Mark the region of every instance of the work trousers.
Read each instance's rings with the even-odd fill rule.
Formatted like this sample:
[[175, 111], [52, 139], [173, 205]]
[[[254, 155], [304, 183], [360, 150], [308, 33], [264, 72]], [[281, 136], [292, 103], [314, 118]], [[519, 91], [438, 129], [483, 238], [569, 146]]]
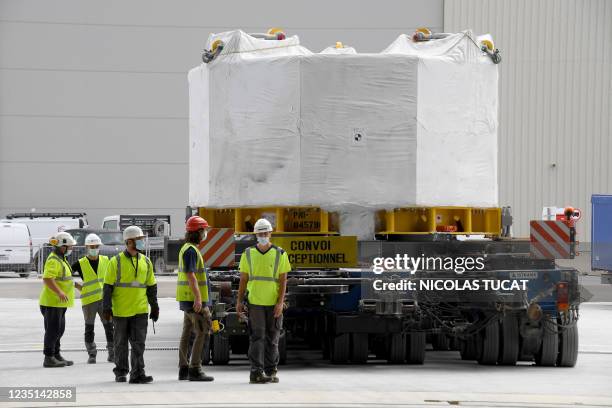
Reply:
[[[145, 366], [143, 357], [144, 353], [148, 322], [147, 318], [147, 314], [139, 314], [131, 317], [113, 317], [114, 330], [115, 367], [113, 370], [116, 376], [130, 374], [130, 378], [136, 378], [145, 374], [144, 370]], [[130, 361], [130, 365], [128, 365], [128, 341], [131, 348]]]
[[97, 356], [97, 346], [95, 342], [95, 333], [94, 331], [96, 314], [100, 317], [105, 333], [107, 345], [107, 348], [111, 354], [114, 347], [113, 332], [113, 325], [112, 321], [104, 319], [102, 311], [102, 300], [82, 306], [82, 309], [85, 322], [85, 327], [84, 340], [87, 351], [90, 356]]
[[248, 324], [250, 339], [248, 355], [251, 365], [251, 372], [259, 372], [263, 371], [267, 374], [276, 371], [279, 360], [279, 352], [278, 348], [283, 319], [282, 315], [278, 318], [274, 318], [274, 306], [262, 306], [249, 304], [248, 309]]
[[[179, 345], [179, 367], [184, 367], [197, 368], [201, 367], [201, 358], [204, 345], [209, 339], [209, 331], [210, 329], [208, 319], [201, 313], [192, 312], [184, 312], [183, 327]], [[193, 332], [195, 336], [191, 352], [191, 358], [189, 363], [189, 352], [191, 336]]]
[[65, 314], [67, 309], [64, 307], [56, 307], [40, 306], [40, 310], [44, 318], [44, 327], [45, 331], [44, 338], [44, 347], [43, 351], [45, 356], [51, 357], [60, 354], [60, 340], [64, 333], [65, 329]]

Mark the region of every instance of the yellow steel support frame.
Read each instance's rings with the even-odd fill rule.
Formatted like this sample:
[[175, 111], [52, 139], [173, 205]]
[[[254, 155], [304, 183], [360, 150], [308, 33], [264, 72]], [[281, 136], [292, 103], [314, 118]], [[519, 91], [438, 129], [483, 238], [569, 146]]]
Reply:
[[378, 211], [377, 216], [382, 226], [381, 230], [375, 233], [383, 235], [402, 235], [444, 233], [460, 235], [481, 234], [495, 236], [501, 235], [501, 208], [457, 207], [449, 206], [445, 207], [405, 207]]
[[220, 209], [200, 207], [197, 213], [207, 220], [212, 227], [219, 228], [233, 228], [236, 234], [252, 234], [252, 226], [259, 217], [275, 218], [275, 227], [274, 234], [291, 235], [338, 235], [338, 227], [334, 213], [330, 213], [318, 207], [311, 206], [307, 207], [283, 206], [279, 207], [241, 207]]

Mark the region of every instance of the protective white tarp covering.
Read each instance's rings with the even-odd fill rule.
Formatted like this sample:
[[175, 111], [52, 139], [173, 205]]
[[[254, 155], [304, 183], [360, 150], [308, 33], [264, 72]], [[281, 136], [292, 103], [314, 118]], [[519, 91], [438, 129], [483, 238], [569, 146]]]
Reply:
[[352, 47], [348, 47], [344, 46], [340, 47], [330, 46], [321, 51], [321, 54], [355, 54], [358, 52]]
[[223, 53], [210, 63], [195, 68], [189, 72], [190, 116], [190, 205], [211, 207], [313, 205], [341, 212], [344, 229], [366, 239], [373, 230], [373, 212], [378, 209], [405, 206], [497, 206], [497, 68], [473, 43], [468, 32], [451, 35], [445, 39], [416, 44], [403, 34], [380, 54], [338, 53], [328, 49], [326, 53], [314, 54], [300, 45], [296, 36], [282, 41], [256, 39], [239, 30], [210, 36], [208, 46], [219, 37], [224, 43]]

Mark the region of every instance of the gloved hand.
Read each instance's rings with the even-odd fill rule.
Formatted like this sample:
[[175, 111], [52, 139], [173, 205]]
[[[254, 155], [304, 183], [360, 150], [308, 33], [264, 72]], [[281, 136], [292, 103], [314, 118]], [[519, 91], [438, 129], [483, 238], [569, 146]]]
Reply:
[[112, 314], [112, 310], [104, 310], [102, 314], [104, 319], [104, 320], [108, 321], [112, 320], [113, 315]]
[[154, 322], [158, 322], [157, 321], [159, 317], [159, 311], [160, 313], [159, 307], [152, 307], [151, 310], [149, 318]]

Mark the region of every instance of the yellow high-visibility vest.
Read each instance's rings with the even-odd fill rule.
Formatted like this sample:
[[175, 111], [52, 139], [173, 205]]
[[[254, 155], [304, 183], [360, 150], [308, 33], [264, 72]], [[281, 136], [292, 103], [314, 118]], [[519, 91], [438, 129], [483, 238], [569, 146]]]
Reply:
[[265, 253], [261, 253], [256, 246], [249, 247], [242, 254], [239, 268], [242, 273], [246, 273], [249, 277], [247, 285], [248, 298], [248, 302], [255, 305], [270, 306], [275, 305], [278, 300], [279, 284], [279, 278], [281, 274], [288, 273], [291, 269], [287, 254], [282, 248], [272, 245]]
[[[179, 253], [179, 264], [176, 293], [176, 301], [193, 301], [195, 297], [189, 285], [187, 277], [187, 272], [194, 272], [195, 274], [203, 303], [208, 301], [208, 290], [207, 279], [204, 260], [198, 248], [193, 244], [189, 243], [185, 243], [182, 247]], [[185, 270], [183, 259], [184, 252], [191, 247], [196, 251], [197, 257], [196, 271], [189, 271]]]
[[74, 306], [74, 287], [72, 275], [72, 270], [70, 265], [64, 257], [60, 258], [56, 253], [52, 252], [47, 258], [44, 267], [43, 274], [43, 278], [52, 278], [58, 286], [68, 298], [68, 302], [61, 302], [58, 295], [45, 285], [44, 285], [39, 297], [39, 303], [41, 306], [65, 308]]
[[148, 286], [152, 286], [156, 284], [153, 266], [149, 258], [141, 254], [134, 256], [128, 256], [124, 251], [110, 259], [105, 276], [104, 283], [114, 286], [112, 294], [112, 312], [114, 316], [121, 317], [131, 317], [138, 314], [148, 314], [149, 308], [146, 290]]
[[83, 281], [80, 298], [83, 306], [102, 300], [103, 296], [103, 288], [104, 278], [109, 261], [108, 257], [100, 255], [98, 258], [98, 263], [97, 274], [94, 270], [89, 260], [86, 256], [79, 259], [81, 270], [83, 277]]

